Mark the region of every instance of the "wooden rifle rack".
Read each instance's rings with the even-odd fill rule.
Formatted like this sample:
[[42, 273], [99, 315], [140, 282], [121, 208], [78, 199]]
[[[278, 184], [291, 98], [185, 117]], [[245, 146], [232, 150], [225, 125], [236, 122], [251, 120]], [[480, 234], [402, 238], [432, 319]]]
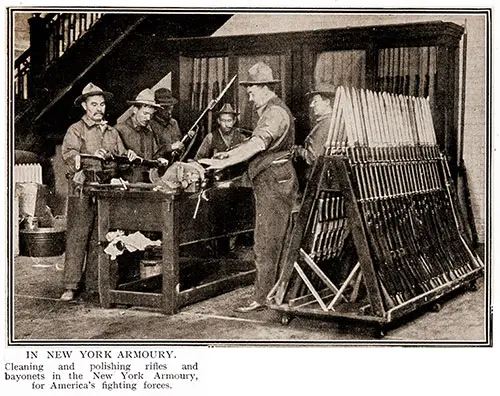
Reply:
[[[373, 249], [370, 244], [367, 227], [363, 216], [353, 170], [348, 158], [345, 154], [321, 156], [315, 165], [305, 190], [300, 209], [296, 215], [292, 232], [282, 257], [280, 278], [268, 296], [270, 307], [281, 313], [282, 324], [287, 324], [295, 316], [304, 316], [321, 319], [357, 320], [377, 325], [382, 337], [390, 323], [415, 311], [425, 305], [433, 304], [438, 307], [436, 300], [458, 288], [468, 286], [475, 290], [475, 280], [482, 275], [484, 265], [475, 257], [469, 257], [478, 263], [473, 270], [463, 273], [448, 282], [442, 282], [431, 289], [404, 301], [394, 304], [389, 301], [387, 291], [380, 280], [380, 275], [375, 264]], [[318, 204], [326, 192], [343, 197], [345, 208], [345, 226], [351, 236], [357, 258], [350, 265], [337, 287], [334, 279], [335, 271], [327, 267], [322, 267], [305, 251], [305, 246], [310, 246], [310, 233], [316, 221]], [[302, 283], [302, 294], [298, 293], [298, 283]], [[364, 294], [360, 297], [360, 289], [364, 284]], [[338, 243], [327, 239], [327, 244]], [[441, 180], [446, 180], [446, 174]]]

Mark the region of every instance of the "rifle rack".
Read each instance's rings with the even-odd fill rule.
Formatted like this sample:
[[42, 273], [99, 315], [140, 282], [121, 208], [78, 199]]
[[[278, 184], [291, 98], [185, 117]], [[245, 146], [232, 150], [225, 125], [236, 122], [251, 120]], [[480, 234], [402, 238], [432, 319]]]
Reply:
[[268, 296], [271, 308], [281, 313], [282, 324], [286, 325], [296, 314], [315, 318], [349, 321], [354, 320], [376, 325], [381, 338], [389, 325], [426, 305], [439, 309], [438, 299], [460, 288], [476, 289], [475, 281], [483, 274], [484, 265], [463, 237], [463, 224], [455, 205], [456, 200], [446, 160], [437, 147], [427, 99], [390, 95], [340, 87], [336, 94], [330, 129], [325, 152], [316, 162], [305, 190], [300, 209], [295, 219], [292, 233], [282, 257], [280, 278]]

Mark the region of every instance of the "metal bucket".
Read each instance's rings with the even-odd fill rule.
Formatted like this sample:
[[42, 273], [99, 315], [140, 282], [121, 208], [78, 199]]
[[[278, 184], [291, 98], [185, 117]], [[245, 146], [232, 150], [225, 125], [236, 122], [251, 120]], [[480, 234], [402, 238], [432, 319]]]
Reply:
[[140, 275], [141, 279], [143, 279], [147, 278], [161, 274], [162, 268], [162, 261], [160, 260], [155, 260], [143, 259], [141, 260], [140, 261]]
[[22, 256], [37, 257], [58, 256], [65, 252], [66, 238], [66, 230], [59, 228], [40, 228], [32, 230], [20, 230], [20, 252]]

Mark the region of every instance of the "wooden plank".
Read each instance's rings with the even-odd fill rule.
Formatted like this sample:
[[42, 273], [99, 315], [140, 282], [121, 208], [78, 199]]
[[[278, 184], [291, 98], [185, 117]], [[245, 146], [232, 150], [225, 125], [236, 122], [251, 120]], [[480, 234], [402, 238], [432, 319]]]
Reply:
[[318, 303], [319, 303], [321, 307], [325, 312], [329, 309], [321, 298], [316, 290], [299, 265], [295, 261], [294, 265], [294, 269], [298, 272], [299, 275], [313, 295]]
[[118, 285], [117, 290], [126, 291], [132, 291], [139, 292], [140, 290], [149, 289], [149, 290], [160, 289], [162, 284], [161, 279], [161, 275], [155, 275], [150, 277], [136, 280], [124, 283]]
[[[300, 255], [304, 260], [316, 274], [326, 285], [329, 289], [335, 293], [339, 293], [339, 289], [337, 287], [324, 273], [318, 266], [301, 247], [300, 251]], [[347, 303], [347, 299], [343, 296], [342, 297]]]
[[157, 293], [135, 292], [131, 291], [111, 290], [109, 293], [109, 299], [112, 304], [121, 304], [126, 305], [148, 307], [152, 307], [164, 310], [164, 297], [161, 293]]
[[483, 268], [479, 268], [463, 276], [453, 280], [434, 289], [413, 298], [387, 311], [387, 318], [389, 322], [401, 317], [423, 306], [428, 304], [445, 295], [463, 286], [469, 282], [482, 276], [483, 272]]
[[232, 275], [219, 280], [208, 283], [185, 290], [180, 292], [177, 297], [177, 306], [180, 307], [191, 304], [234, 290], [235, 288], [247, 286], [253, 283], [255, 276], [255, 269], [241, 273]]
[[[305, 295], [291, 299], [288, 302], [288, 306], [293, 308], [294, 307], [298, 307], [307, 305], [316, 302], [316, 298], [311, 294], [307, 294]], [[318, 291], [318, 295], [323, 299], [327, 299], [334, 296], [329, 288], [326, 288]]]
[[279, 312], [307, 317], [314, 319], [327, 320], [342, 319], [353, 320], [368, 323], [388, 324], [388, 322], [385, 316], [379, 316], [367, 315], [357, 308], [350, 311], [324, 311], [318, 308], [302, 306], [304, 307], [291, 308], [287, 305], [271, 305], [270, 308]]
[[350, 283], [353, 278], [356, 274], [360, 267], [360, 263], [357, 263], [350, 273], [338, 292], [328, 306], [328, 309], [333, 309], [333, 307], [345, 290]]

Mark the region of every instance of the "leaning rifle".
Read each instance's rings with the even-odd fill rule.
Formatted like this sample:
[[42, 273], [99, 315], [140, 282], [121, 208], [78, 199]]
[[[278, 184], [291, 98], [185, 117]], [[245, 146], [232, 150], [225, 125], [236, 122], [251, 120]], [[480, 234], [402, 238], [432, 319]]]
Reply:
[[181, 142], [184, 146], [190, 138], [192, 140], [182, 155], [180, 150], [175, 150], [172, 152], [170, 164], [174, 163], [179, 157], [180, 161], [183, 161], [189, 152], [195, 142], [195, 138], [199, 130], [198, 125], [208, 112], [213, 110], [214, 108], [223, 97], [227, 91], [232, 85], [236, 79], [238, 75], [234, 75], [234, 76], [216, 98], [211, 100], [206, 108], [202, 112], [183, 138], [182, 137]]

